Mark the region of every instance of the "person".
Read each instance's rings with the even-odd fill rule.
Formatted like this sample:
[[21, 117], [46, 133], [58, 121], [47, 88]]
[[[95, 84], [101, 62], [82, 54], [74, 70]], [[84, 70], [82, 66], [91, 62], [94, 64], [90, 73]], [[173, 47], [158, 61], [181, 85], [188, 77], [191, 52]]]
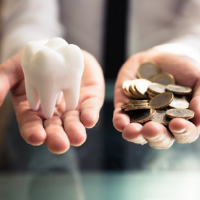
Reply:
[[[67, 151], [71, 145], [76, 146], [83, 144], [86, 139], [86, 132], [85, 128], [90, 128], [94, 126], [98, 120], [99, 116], [99, 112], [103, 104], [104, 94], [104, 83], [103, 74], [97, 59], [102, 65], [102, 58], [103, 22], [105, 1], [82, 1], [78, 0], [74, 1], [60, 1], [61, 21], [59, 19], [59, 14], [58, 1], [20, 0], [16, 1], [12, 0], [7, 0], [2, 2], [2, 9], [1, 60], [7, 60], [0, 67], [0, 85], [1, 91], [0, 102], [2, 103], [6, 96], [8, 91], [12, 90], [12, 98], [18, 122], [21, 135], [28, 144], [35, 145], [40, 145], [45, 142], [51, 152], [59, 154]], [[123, 137], [130, 142], [142, 144], [147, 142], [154, 148], [160, 149], [169, 148], [175, 139], [178, 143], [189, 143], [195, 141], [199, 136], [200, 114], [200, 81], [199, 54], [200, 46], [199, 35], [200, 3], [194, 0], [181, 2], [179, 1], [160, 1], [156, 0], [148, 1], [142, 1], [137, 0], [130, 1], [128, 25], [128, 51], [127, 56], [130, 57], [123, 65], [119, 71], [115, 86], [113, 124], [116, 129], [121, 132]], [[54, 118], [45, 120], [41, 114], [41, 110], [35, 112], [30, 109], [26, 98], [24, 86], [24, 79], [20, 62], [21, 56], [21, 52], [10, 58], [9, 57], [16, 53], [27, 41], [53, 37], [54, 36], [61, 36], [67, 39], [70, 43], [74, 43], [87, 51], [83, 51], [85, 60], [85, 68], [82, 80], [80, 98], [78, 109], [68, 112], [64, 112], [64, 105], [63, 101], [55, 110]], [[130, 123], [129, 117], [121, 112], [121, 106], [127, 99], [122, 92], [121, 86], [124, 81], [135, 79], [138, 66], [144, 62], [152, 62], [158, 64], [162, 71], [170, 73], [174, 76], [178, 84], [188, 86], [193, 89], [193, 95], [190, 104], [190, 108], [195, 112], [195, 116], [190, 122], [180, 118], [172, 120], [169, 125], [170, 131], [162, 125], [154, 122], [149, 122], [144, 125], [136, 123]], [[67, 37], [64, 32], [66, 26], [67, 28]]]

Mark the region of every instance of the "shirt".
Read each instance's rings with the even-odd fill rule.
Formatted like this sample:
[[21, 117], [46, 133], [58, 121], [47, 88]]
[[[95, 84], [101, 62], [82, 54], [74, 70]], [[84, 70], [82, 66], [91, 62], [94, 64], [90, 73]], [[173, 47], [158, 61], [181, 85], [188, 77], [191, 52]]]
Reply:
[[[102, 50], [105, 15], [105, 0], [26, 0], [3, 0], [1, 6], [2, 10], [1, 15], [1, 61], [5, 60], [20, 50], [27, 41], [45, 39], [57, 36], [65, 38], [69, 43], [73, 43], [93, 54], [101, 64], [102, 62]], [[130, 0], [128, 21], [127, 52], [127, 57], [133, 54], [156, 46], [156, 49], [160, 51], [169, 51], [174, 53], [187, 55], [200, 63], [200, 2], [196, 0]], [[166, 43], [168, 45], [162, 45]]]

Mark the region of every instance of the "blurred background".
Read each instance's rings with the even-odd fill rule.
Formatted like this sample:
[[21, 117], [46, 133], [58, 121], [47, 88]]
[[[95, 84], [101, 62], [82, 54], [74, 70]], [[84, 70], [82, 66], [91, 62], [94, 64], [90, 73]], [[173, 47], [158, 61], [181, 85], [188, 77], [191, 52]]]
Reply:
[[[38, 147], [31, 146], [24, 141], [19, 134], [10, 94], [7, 97], [0, 109], [0, 200], [27, 200], [31, 199], [44, 200], [84, 200], [108, 200], [131, 200], [135, 199], [144, 200], [195, 200], [200, 199], [200, 195], [198, 187], [200, 183], [200, 166], [199, 157], [200, 149], [199, 140], [191, 144], [174, 144], [169, 150], [154, 150], [147, 144], [143, 146], [127, 142], [122, 137], [121, 133], [115, 130], [112, 124], [113, 106], [113, 97], [114, 85], [118, 70], [125, 60], [134, 53], [145, 50], [175, 38], [188, 30], [179, 28], [185, 26], [181, 16], [185, 16], [190, 6], [195, 5], [186, 0], [182, 1], [177, 0], [174, 7], [174, 0], [167, 1], [163, 0], [142, 1], [96, 1], [88, 0], [84, 1], [78, 0], [55, 1], [23, 0], [1, 0], [1, 58], [2, 62], [21, 49], [27, 41], [35, 39], [42, 39], [45, 35], [49, 37], [55, 36], [63, 36], [70, 43], [74, 43], [94, 54], [104, 70], [106, 82], [106, 93], [105, 102], [100, 114], [100, 120], [94, 128], [87, 130], [87, 140], [82, 146], [77, 148], [71, 147], [69, 151], [62, 155], [55, 155], [49, 152], [45, 144]], [[37, 19], [40, 23], [37, 29], [36, 25]], [[88, 21], [88, 26], [82, 25]], [[178, 13], [180, 17], [174, 18]], [[151, 10], [150, 14], [145, 12]], [[96, 15], [94, 19], [91, 14]], [[102, 11], [102, 17], [99, 16]], [[134, 16], [134, 20], [130, 20]]]

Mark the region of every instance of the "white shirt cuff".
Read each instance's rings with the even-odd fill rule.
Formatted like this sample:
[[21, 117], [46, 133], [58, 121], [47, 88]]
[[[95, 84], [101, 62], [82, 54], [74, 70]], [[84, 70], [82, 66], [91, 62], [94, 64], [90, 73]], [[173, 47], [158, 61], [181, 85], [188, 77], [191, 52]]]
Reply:
[[168, 43], [170, 44], [165, 44], [153, 47], [154, 50], [165, 53], [170, 53], [180, 55], [184, 55], [191, 58], [192, 59], [198, 63], [200, 63], [200, 52], [195, 49], [183, 44], [182, 44]]

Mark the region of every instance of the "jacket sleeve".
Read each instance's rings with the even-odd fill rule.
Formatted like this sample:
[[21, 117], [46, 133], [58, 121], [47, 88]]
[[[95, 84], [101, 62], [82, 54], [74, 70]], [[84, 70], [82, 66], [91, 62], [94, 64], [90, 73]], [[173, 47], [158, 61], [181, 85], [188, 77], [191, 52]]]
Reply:
[[193, 59], [197, 62], [200, 63], [200, 1], [198, 0], [187, 0], [182, 8], [182, 9], [177, 20], [175, 20], [175, 29], [171, 31], [175, 32], [174, 33], [174, 39], [165, 44], [154, 47], [154, 49], [155, 49], [162, 52], [169, 52], [177, 54], [182, 54], [192, 58]]
[[1, 7], [1, 38], [0, 45], [1, 43], [0, 52], [0, 61], [2, 62], [10, 57], [20, 50], [24, 45], [27, 41], [34, 40], [41, 40], [46, 39], [57, 36], [62, 38], [63, 32], [63, 28], [59, 21], [59, 6], [57, 0], [2, 0]]

